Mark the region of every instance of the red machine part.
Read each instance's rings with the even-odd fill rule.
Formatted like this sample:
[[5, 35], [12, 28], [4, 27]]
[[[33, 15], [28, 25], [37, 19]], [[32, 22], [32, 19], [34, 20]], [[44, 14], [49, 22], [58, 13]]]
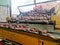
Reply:
[[4, 45], [4, 43], [2, 42], [0, 42], [0, 45]]

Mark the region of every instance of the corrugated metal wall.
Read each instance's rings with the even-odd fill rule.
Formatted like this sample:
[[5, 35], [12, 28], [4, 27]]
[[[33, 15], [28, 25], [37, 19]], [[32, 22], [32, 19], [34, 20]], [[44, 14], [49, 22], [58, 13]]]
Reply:
[[6, 22], [6, 18], [7, 16], [10, 17], [10, 0], [0, 0], [0, 22]]

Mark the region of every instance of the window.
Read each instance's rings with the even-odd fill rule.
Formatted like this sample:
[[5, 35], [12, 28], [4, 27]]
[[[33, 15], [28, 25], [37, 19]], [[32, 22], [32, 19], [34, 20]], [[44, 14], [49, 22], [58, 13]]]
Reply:
[[29, 6], [20, 7], [19, 10], [23, 12], [29, 11], [34, 9], [32, 8], [36, 5], [31, 5]]
[[43, 2], [50, 1], [48, 0], [36, 0], [36, 3]]
[[[35, 4], [34, 4], [34, 0], [11, 0], [11, 6], [12, 14], [16, 14], [19, 15], [19, 10], [16, 8], [19, 6], [32, 4], [34, 5], [27, 6], [25, 8], [25, 6], [20, 9], [24, 9], [22, 10], [27, 11], [32, 10]], [[50, 0], [36, 0], [36, 3], [48, 1]]]
[[19, 12], [17, 8], [17, 7], [22, 5], [33, 4], [35, 2], [32, 0], [11, 0], [12, 6], [11, 5], [12, 9], [12, 14], [19, 14]]

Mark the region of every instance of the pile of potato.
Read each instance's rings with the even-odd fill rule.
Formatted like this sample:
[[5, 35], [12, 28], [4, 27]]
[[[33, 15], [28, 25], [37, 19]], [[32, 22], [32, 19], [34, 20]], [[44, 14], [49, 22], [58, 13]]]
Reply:
[[17, 31], [24, 31], [33, 33], [38, 34], [40, 34], [51, 37], [51, 34], [46, 32], [49, 32], [46, 30], [39, 30], [35, 28], [31, 28], [21, 24], [12, 24], [6, 23], [2, 23], [1, 22], [0, 27], [6, 28], [13, 29]]

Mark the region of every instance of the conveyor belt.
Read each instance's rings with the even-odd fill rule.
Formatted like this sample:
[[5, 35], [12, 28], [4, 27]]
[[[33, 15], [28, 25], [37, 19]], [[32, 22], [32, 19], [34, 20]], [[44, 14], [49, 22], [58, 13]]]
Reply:
[[0, 29], [11, 32], [19, 34], [21, 34], [33, 37], [46, 40], [55, 42], [59, 42], [60, 40], [56, 39], [46, 36], [39, 34], [29, 33], [31, 32], [19, 31], [10, 29], [4, 28], [0, 28]]
[[44, 45], [42, 44], [47, 45], [49, 44], [50, 45], [59, 45], [60, 44], [60, 40], [59, 39], [55, 39], [50, 37], [39, 34], [29, 33], [31, 32], [19, 31], [6, 28], [1, 28], [0, 26], [0, 36], [1, 36], [9, 40], [13, 40], [11, 41], [17, 42], [24, 45]]

